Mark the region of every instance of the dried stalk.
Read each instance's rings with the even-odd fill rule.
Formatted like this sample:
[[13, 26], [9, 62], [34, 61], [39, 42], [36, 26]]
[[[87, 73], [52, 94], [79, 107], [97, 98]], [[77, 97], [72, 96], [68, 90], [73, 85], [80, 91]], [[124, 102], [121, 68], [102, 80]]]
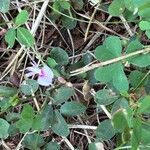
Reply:
[[122, 60], [135, 56], [141, 54], [145, 54], [150, 52], [150, 47], [140, 50], [138, 50], [138, 51], [127, 54], [113, 59], [107, 61], [94, 64], [86, 65], [86, 66], [75, 70], [70, 72], [71, 73], [70, 76], [75, 76], [79, 74], [84, 73], [91, 70], [104, 66], [115, 63]]

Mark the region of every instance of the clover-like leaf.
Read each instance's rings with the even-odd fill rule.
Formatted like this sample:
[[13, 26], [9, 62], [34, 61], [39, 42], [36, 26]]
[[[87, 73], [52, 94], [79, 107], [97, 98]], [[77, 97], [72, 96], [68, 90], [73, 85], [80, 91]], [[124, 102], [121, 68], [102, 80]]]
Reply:
[[21, 85], [20, 89], [23, 94], [27, 95], [31, 95], [37, 91], [39, 86], [39, 85], [36, 80], [29, 79], [24, 81], [23, 82]]
[[96, 132], [96, 137], [102, 141], [111, 139], [115, 134], [115, 131], [111, 123], [111, 120], [107, 119], [107, 120], [102, 121], [104, 122], [99, 123], [101, 124], [97, 127]]
[[144, 21], [142, 20], [139, 24], [140, 29], [144, 31], [146, 30], [150, 30], [150, 22], [148, 21]]
[[51, 150], [49, 149], [56, 150], [60, 150], [60, 145], [56, 142], [52, 142], [52, 141], [48, 143], [47, 143], [45, 147], [45, 150]]
[[28, 19], [28, 12], [25, 10], [23, 10], [17, 15], [15, 23], [17, 26], [20, 25], [24, 24]]
[[[132, 71], [129, 76], [130, 83], [134, 89], [135, 88], [138, 87], [136, 86], [142, 86], [144, 82], [144, 80], [141, 84], [140, 82], [141, 82], [144, 77], [145, 77], [145, 73], [143, 73], [139, 71], [135, 70], [136, 71]], [[140, 83], [140, 85], [138, 84]]]
[[129, 127], [128, 126], [128, 122], [127, 118], [128, 120], [127, 113], [126, 109], [120, 109], [118, 110], [113, 114], [112, 118], [112, 122], [115, 129], [119, 132], [123, 132], [125, 128]]
[[58, 104], [62, 103], [66, 101], [72, 96], [74, 95], [74, 91], [73, 88], [67, 87], [62, 86], [62, 87], [56, 90], [53, 97], [54, 101], [54, 104]]
[[65, 50], [61, 49], [63, 48], [56, 47], [54, 48], [53, 48], [50, 54], [51, 58], [53, 58], [56, 62], [57, 63], [60, 65], [67, 65], [69, 61], [69, 57]]
[[27, 134], [23, 140], [22, 143], [22, 145], [26, 148], [30, 150], [36, 150], [43, 146], [45, 144], [44, 139], [42, 136], [36, 133], [32, 133], [34, 134]]
[[[145, 19], [149, 19], [150, 8], [148, 6], [147, 8], [141, 9], [138, 13], [138, 15]], [[141, 7], [142, 7], [142, 6], [141, 5]]]
[[8, 44], [8, 45], [11, 49], [14, 45], [16, 36], [16, 30], [13, 28], [12, 28], [8, 30], [5, 35], [5, 40]]
[[[122, 66], [121, 62], [116, 62], [118, 63], [111, 64], [107, 66], [99, 67], [101, 68], [96, 69], [95, 73], [95, 77], [98, 81], [105, 82], [113, 82], [114, 87], [120, 92], [125, 92], [127, 91], [129, 87], [127, 78], [123, 70], [123, 64]], [[107, 38], [106, 39], [102, 46], [98, 46], [95, 50], [95, 55], [98, 60], [106, 61], [112, 59], [116, 58], [121, 56], [122, 47], [121, 42], [119, 38], [115, 36], [111, 36]]]
[[106, 38], [103, 44], [109, 52], [110, 53], [115, 57], [119, 57], [121, 54], [122, 48], [121, 41], [118, 37], [114, 36], [108, 36], [110, 37]]
[[108, 11], [110, 15], [115, 16], [119, 16], [124, 12], [125, 8], [124, 1], [122, 0], [113, 0], [113, 1], [110, 5]]
[[149, 113], [150, 107], [150, 96], [145, 96], [145, 97], [139, 100], [139, 108], [137, 110], [138, 113]]
[[[137, 66], [141, 67], [145, 67], [150, 65], [150, 54], [148, 53], [145, 54], [137, 55], [129, 58], [127, 59], [129, 63], [130, 63]], [[136, 39], [132, 41], [128, 44], [126, 51], [127, 54], [134, 52], [143, 48], [143, 45]]]
[[111, 54], [113, 53], [109, 53], [107, 48], [103, 45], [98, 46], [95, 50], [95, 55], [98, 60], [105, 61], [111, 59], [115, 58], [113, 57], [115, 56]]
[[148, 30], [146, 30], [145, 34], [146, 34], [149, 39], [150, 39], [150, 29]]
[[125, 74], [123, 69], [123, 65], [121, 63], [117, 63], [117, 64], [113, 78], [113, 84], [116, 89], [120, 92], [124, 92], [128, 91], [129, 87], [128, 79], [127, 78]]
[[133, 0], [124, 0], [125, 7], [130, 11], [134, 11], [135, 6], [134, 5]]
[[21, 113], [21, 115], [20, 120], [16, 122], [17, 129], [18, 127], [20, 131], [20, 132], [24, 133], [28, 131], [32, 126], [34, 116], [34, 112], [32, 106], [31, 106], [27, 104], [26, 104], [23, 109]]
[[17, 94], [17, 89], [12, 87], [9, 87], [0, 85], [0, 96], [4, 97], [8, 97], [13, 96]]
[[39, 113], [38, 111], [38, 113], [35, 117], [33, 121], [32, 129], [33, 128], [35, 130], [42, 130], [40, 131], [48, 129], [52, 123], [53, 119], [53, 109], [51, 105], [46, 105], [46, 107], [45, 105]]
[[82, 113], [86, 110], [86, 107], [82, 104], [78, 102], [74, 101], [70, 102], [67, 102], [61, 106], [60, 111], [63, 115], [70, 116], [74, 116], [78, 115]]
[[65, 120], [59, 112], [60, 111], [55, 111], [54, 120], [52, 124], [51, 130], [52, 129], [57, 135], [64, 136], [68, 136], [69, 134], [69, 129], [67, 124]]
[[0, 12], [4, 13], [8, 12], [10, 5], [10, 0], [0, 0]]
[[99, 46], [95, 49], [95, 55], [98, 60], [104, 61], [112, 59], [120, 56], [121, 54], [122, 49], [121, 42], [119, 38], [115, 36], [111, 36], [107, 38], [105, 39], [107, 40], [105, 40], [103, 45]]
[[17, 30], [17, 38], [20, 43], [28, 47], [32, 47], [34, 45], [35, 41], [34, 37], [33, 36], [29, 31], [30, 30], [25, 29], [27, 28], [22, 27], [18, 27]]
[[131, 141], [132, 149], [138, 149], [139, 145], [141, 141], [142, 125], [141, 127], [142, 123], [141, 125], [141, 120], [137, 118], [133, 118], [132, 120], [133, 126], [133, 130], [131, 136]]
[[0, 138], [3, 139], [7, 138], [9, 136], [8, 131], [10, 125], [9, 124], [7, 121], [1, 118], [0, 119]]
[[96, 92], [95, 99], [96, 102], [101, 105], [108, 105], [112, 103], [119, 98], [117, 97], [119, 96], [114, 95], [114, 93], [113, 93], [107, 89], [102, 89], [104, 90], [100, 90]]
[[112, 64], [104, 67], [101, 67], [97, 69], [96, 70], [94, 75], [95, 75], [96, 80], [103, 82], [108, 82], [112, 80], [115, 69], [116, 64]]

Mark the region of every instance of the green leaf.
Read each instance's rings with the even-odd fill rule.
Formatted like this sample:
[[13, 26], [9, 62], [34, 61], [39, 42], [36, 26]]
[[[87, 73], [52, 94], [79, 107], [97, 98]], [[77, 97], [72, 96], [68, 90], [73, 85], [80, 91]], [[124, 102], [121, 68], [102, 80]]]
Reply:
[[5, 97], [9, 97], [13, 96], [17, 94], [17, 90], [15, 88], [9, 87], [4, 86], [0, 85], [0, 96]]
[[125, 98], [121, 98], [116, 101], [114, 103], [111, 110], [111, 114], [112, 114], [119, 110], [120, 109], [124, 109], [128, 110], [129, 109], [129, 105], [127, 100]]
[[140, 29], [144, 31], [146, 30], [150, 30], [150, 22], [148, 21], [144, 21], [142, 20], [139, 24]]
[[38, 113], [35, 117], [33, 121], [33, 123], [32, 127], [34, 130], [43, 131], [41, 130], [46, 130], [51, 126], [53, 119], [53, 109], [51, 105], [46, 105], [46, 107], [45, 105], [39, 113], [38, 111]]
[[76, 116], [84, 112], [85, 112], [86, 108], [83, 104], [79, 103], [80, 102], [70, 101], [72, 102], [67, 102], [61, 106], [60, 111], [63, 115], [70, 116]]
[[9, 127], [8, 132], [10, 137], [15, 136], [20, 133], [18, 128], [17, 128], [15, 124], [11, 123]]
[[[131, 84], [133, 88], [136, 88], [144, 77], [145, 75], [146, 74], [139, 71], [135, 70], [136, 71], [132, 71], [129, 76], [129, 79]], [[140, 86], [143, 84], [142, 82]], [[143, 80], [143, 82], [144, 82], [144, 81]]]
[[7, 121], [1, 118], [0, 119], [0, 138], [3, 139], [7, 138], [9, 136], [8, 131], [10, 125], [9, 124]]
[[110, 52], [109, 51], [104, 45], [102, 45], [98, 46], [95, 50], [95, 55], [97, 59], [101, 61], [105, 61], [115, 58], [115, 55], [114, 55]]
[[108, 105], [112, 103], [119, 98], [117, 97], [119, 96], [113, 95], [115, 94], [110, 91], [111, 90], [104, 89], [97, 91], [95, 95], [95, 97], [96, 103], [97, 103], [101, 105]]
[[143, 6], [144, 6], [149, 3], [149, 0], [133, 0], [133, 4], [137, 7], [139, 8]]
[[[55, 13], [60, 15], [57, 11], [59, 11], [62, 12], [64, 10], [63, 7], [62, 8], [59, 1], [55, 1], [53, 4], [53, 9], [56, 9], [54, 10], [54, 14]], [[55, 10], [57, 10], [56, 12]]]
[[133, 125], [133, 129], [131, 137], [131, 140], [132, 150], [137, 150], [139, 146], [141, 140], [141, 136], [142, 130], [141, 121], [139, 119], [135, 118], [134, 117], [132, 121]]
[[139, 100], [139, 108], [137, 109], [137, 113], [149, 113], [150, 105], [150, 96], [145, 96], [144, 98]]
[[121, 56], [122, 47], [121, 42], [121, 41], [118, 37], [114, 36], [110, 36], [106, 38], [103, 44], [106, 48], [108, 51], [108, 53], [110, 53], [115, 57], [117, 57]]
[[141, 9], [138, 13], [139, 16], [143, 18], [148, 20], [149, 18], [150, 8], [149, 7], [147, 8]]
[[55, 133], [60, 136], [65, 136], [65, 137], [69, 135], [69, 130], [68, 126], [66, 122], [60, 113], [56, 110], [55, 113], [54, 117], [54, 121], [51, 128], [54, 132]]
[[128, 121], [127, 120], [128, 116], [127, 118], [127, 113], [126, 109], [120, 109], [114, 113], [112, 117], [112, 122], [115, 129], [119, 132], [123, 132], [125, 128], [129, 127], [128, 126]]
[[10, 5], [10, 0], [0, 0], [0, 12], [4, 13], [8, 12]]
[[104, 146], [103, 143], [99, 142], [95, 143], [89, 143], [88, 148], [88, 150], [104, 150]]
[[57, 89], [55, 93], [54, 94], [54, 98], [53, 96], [54, 102], [54, 104], [60, 104], [66, 101], [72, 96], [74, 95], [74, 91], [73, 88], [67, 87], [62, 87], [58, 89]]
[[[124, 0], [125, 7], [130, 11], [134, 11], [134, 7], [135, 9], [134, 5], [133, 0]], [[133, 13], [132, 12], [132, 14], [133, 14]]]
[[23, 45], [27, 46], [28, 47], [32, 47], [34, 45], [35, 41], [34, 37], [33, 36], [29, 31], [30, 30], [26, 30], [28, 29], [22, 27], [18, 27], [17, 30], [17, 36], [18, 42], [19, 42]]
[[24, 147], [31, 150], [37, 150], [45, 144], [43, 137], [36, 133], [32, 134], [27, 134], [23, 140], [22, 144], [23, 144]]
[[106, 83], [104, 82], [108, 82], [111, 81], [114, 75], [114, 72], [116, 68], [116, 64], [112, 64], [104, 67], [101, 67], [97, 69], [96, 70], [94, 74], [96, 79], [96, 80]]
[[21, 133], [25, 133], [25, 132], [29, 131], [29, 130], [32, 126], [34, 116], [34, 112], [32, 107], [30, 105], [26, 104], [26, 106], [25, 104], [21, 113], [21, 116], [20, 120], [16, 122], [17, 129], [18, 127]]
[[[150, 65], [150, 55], [149, 53], [147, 54], [143, 54], [134, 56], [127, 59], [129, 62], [130, 63], [137, 66], [141, 67], [145, 67]], [[132, 41], [131, 41], [127, 47], [126, 52], [128, 54], [136, 51], [143, 48], [143, 46], [137, 39]]]
[[15, 23], [18, 27], [19, 24], [19, 26], [25, 23], [28, 19], [29, 15], [27, 11], [25, 10], [23, 10], [17, 15]]
[[62, 1], [58, 1], [60, 5], [63, 9], [68, 9], [69, 11], [70, 7], [71, 7], [69, 2], [64, 0], [60, 0]]
[[84, 4], [83, 0], [77, 0], [79, 1], [73, 0], [72, 0], [72, 4], [75, 10], [81, 10], [82, 9]]
[[11, 99], [9, 98], [5, 97], [0, 101], [0, 105], [1, 111], [6, 111], [10, 106], [11, 108], [11, 104], [9, 100]]
[[115, 134], [114, 128], [113, 127], [111, 123], [111, 120], [107, 119], [108, 120], [104, 120], [104, 121], [100, 123], [100, 126], [99, 124], [96, 130], [96, 137], [102, 141], [108, 140], [112, 138]]
[[50, 68], [55, 68], [53, 67], [57, 66], [57, 64], [55, 60], [49, 57], [47, 59], [47, 63]]
[[127, 78], [123, 70], [123, 67], [121, 63], [116, 64], [119, 66], [117, 67], [116, 68], [115, 73], [113, 77], [113, 83], [114, 87], [121, 93], [125, 93], [124, 92], [128, 91], [129, 87], [128, 79]]
[[[68, 29], [74, 29], [76, 27], [77, 23], [77, 21], [71, 18], [64, 16], [61, 17], [61, 18], [63, 26], [67, 28]], [[70, 16], [69, 13], [66, 13], [66, 15], [67, 15], [74, 18], [76, 16], [74, 15], [75, 16]]]
[[150, 137], [150, 125], [148, 124], [142, 124], [142, 129], [141, 138], [141, 142], [143, 145], [147, 145], [150, 144], [150, 139], [149, 141]]
[[114, 36], [110, 36], [106, 38], [103, 44], [104, 45], [98, 46], [95, 50], [95, 55], [98, 60], [105, 61], [121, 56], [122, 47], [121, 42], [121, 41], [118, 37]]
[[23, 82], [20, 87], [21, 92], [26, 95], [31, 95], [35, 93], [38, 89], [39, 85], [36, 80], [29, 79], [24, 81]]
[[147, 29], [145, 33], [146, 35], [150, 40], [150, 28], [148, 31]]
[[8, 30], [5, 35], [5, 40], [8, 44], [8, 45], [11, 49], [14, 45], [16, 36], [16, 30], [13, 28], [12, 28]]
[[124, 1], [122, 0], [113, 0], [113, 1], [110, 5], [108, 9], [109, 14], [113, 16], [119, 16], [124, 12], [125, 8]]
[[145, 91], [147, 95], [150, 95], [150, 76], [148, 76], [146, 80], [144, 85]]
[[57, 48], [53, 48], [50, 54], [51, 58], [53, 58], [56, 62], [58, 65], [67, 65], [69, 62], [69, 57], [67, 53], [66, 54], [66, 50], [65, 52], [62, 48], [56, 47]]
[[54, 150], [60, 150], [60, 145], [57, 144], [57, 142], [52, 142], [52, 141], [48, 143], [47, 143], [45, 147], [45, 150], [51, 150], [49, 149]]
[[18, 113], [10, 112], [12, 113], [8, 113], [6, 117], [6, 120], [10, 122], [10, 121], [14, 121], [19, 120], [20, 116], [20, 114]]

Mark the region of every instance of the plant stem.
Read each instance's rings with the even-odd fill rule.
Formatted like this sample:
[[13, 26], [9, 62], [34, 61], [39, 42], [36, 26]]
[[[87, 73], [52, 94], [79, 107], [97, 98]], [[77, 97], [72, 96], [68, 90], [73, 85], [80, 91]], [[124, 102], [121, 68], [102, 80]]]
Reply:
[[135, 56], [141, 54], [149, 53], [150, 51], [150, 47], [134, 52], [124, 55], [121, 56], [113, 59], [111, 59], [107, 61], [94, 64], [86, 65], [86, 66], [70, 72], [71, 73], [70, 76], [75, 76], [79, 74], [84, 73], [91, 70], [104, 66], [115, 63], [122, 60]]

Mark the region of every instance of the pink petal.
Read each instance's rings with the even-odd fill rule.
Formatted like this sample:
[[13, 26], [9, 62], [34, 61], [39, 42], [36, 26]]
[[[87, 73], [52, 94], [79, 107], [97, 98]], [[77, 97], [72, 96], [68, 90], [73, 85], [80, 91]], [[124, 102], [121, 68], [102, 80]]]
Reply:
[[36, 66], [32, 67], [27, 67], [26, 70], [27, 70], [34, 73], [34, 74], [38, 74], [40, 71], [40, 69]]
[[25, 77], [30, 77], [35, 75], [35, 73], [33, 72], [29, 72], [25, 74], [27, 76]]
[[44, 67], [42, 69], [45, 75], [46, 76], [50, 78], [54, 78], [54, 75], [51, 69], [46, 65], [44, 65]]
[[51, 78], [44, 76], [39, 76], [37, 81], [38, 81], [39, 84], [43, 86], [47, 86], [52, 85], [52, 78]]
[[39, 72], [38, 82], [40, 85], [47, 86], [52, 85], [52, 80], [54, 76], [53, 72], [52, 71], [48, 66], [44, 65], [44, 66], [45, 67], [41, 68], [40, 74]]

